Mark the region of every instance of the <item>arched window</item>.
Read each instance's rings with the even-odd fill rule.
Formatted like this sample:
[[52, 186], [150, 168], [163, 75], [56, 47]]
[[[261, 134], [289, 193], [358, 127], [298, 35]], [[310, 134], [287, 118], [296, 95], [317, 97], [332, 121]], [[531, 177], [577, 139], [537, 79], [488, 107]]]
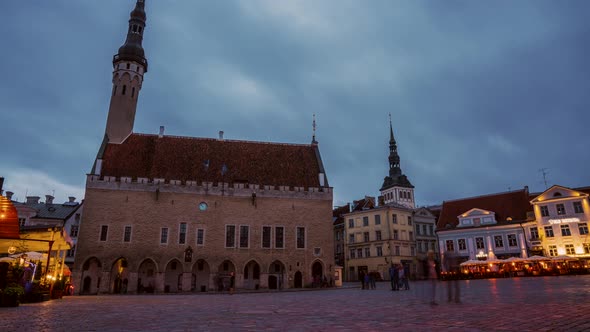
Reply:
[[131, 97], [133, 98], [135, 93], [135, 87], [132, 87], [132, 93]]
[[122, 91], [122, 95], [125, 95], [126, 91], [126, 85], [123, 85]]
[[113, 96], [116, 95], [117, 87], [115, 84], [113, 87]]

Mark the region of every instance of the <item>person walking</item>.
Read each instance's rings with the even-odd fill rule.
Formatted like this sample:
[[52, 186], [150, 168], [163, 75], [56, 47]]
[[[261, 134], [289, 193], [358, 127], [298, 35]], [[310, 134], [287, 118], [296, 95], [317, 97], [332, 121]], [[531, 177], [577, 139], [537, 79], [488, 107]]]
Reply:
[[398, 291], [400, 287], [398, 286], [400, 285], [399, 278], [399, 272], [397, 264], [395, 264], [394, 267], [394, 291]]
[[405, 273], [403, 266], [401, 264], [397, 266], [398, 272], [398, 289], [401, 290], [402, 290], [402, 288], [405, 283], [406, 276]]
[[230, 275], [230, 283], [229, 287], [230, 295], [233, 295], [234, 291], [235, 283], [235, 276], [234, 272], [231, 272]]
[[410, 277], [409, 270], [409, 266], [407, 263], [406, 265], [402, 265], [400, 268], [404, 270], [404, 275], [405, 277], [403, 283], [405, 291], [410, 289], [409, 284], [409, 275]]
[[438, 305], [438, 304], [435, 299], [436, 299], [436, 292], [437, 282], [438, 276], [436, 268], [436, 263], [434, 251], [430, 250], [428, 252], [427, 265], [428, 277], [430, 281], [431, 285], [430, 296], [430, 305], [435, 306], [433, 305]]
[[447, 285], [447, 302], [461, 303], [460, 298], [460, 287], [458, 278], [460, 273], [460, 269], [459, 260], [456, 253], [454, 252], [445, 252], [443, 257], [445, 269], [451, 279], [446, 281]]
[[392, 262], [390, 269], [389, 267], [389, 272], [391, 287], [391, 291], [397, 290], [395, 288], [395, 277], [397, 274], [397, 272], [393, 263]]
[[364, 289], [368, 289], [367, 290], [370, 288], [370, 277], [368, 273], [365, 273], [364, 276]]

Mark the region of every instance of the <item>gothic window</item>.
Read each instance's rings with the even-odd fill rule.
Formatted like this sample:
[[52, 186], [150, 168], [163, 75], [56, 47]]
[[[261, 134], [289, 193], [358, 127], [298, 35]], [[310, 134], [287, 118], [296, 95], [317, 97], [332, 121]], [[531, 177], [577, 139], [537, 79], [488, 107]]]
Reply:
[[262, 239], [262, 248], [271, 248], [271, 230], [272, 230], [270, 226], [263, 226]]
[[186, 242], [187, 224], [185, 223], [180, 223], [179, 230], [179, 244], [185, 244]]
[[197, 229], [197, 243], [195, 243], [199, 246], [203, 246], [204, 244], [204, 234], [205, 230], [203, 229]]
[[275, 229], [275, 248], [284, 248], [284, 227], [280, 226], [276, 226]]
[[131, 235], [132, 227], [130, 226], [125, 226], [124, 231], [124, 237], [123, 242], [130, 242], [131, 240]]
[[297, 227], [296, 232], [297, 230], [297, 242], [296, 244], [298, 249], [304, 249], [306, 245], [305, 232], [305, 227]]
[[131, 97], [134, 98], [135, 92], [135, 87], [132, 87], [132, 92]]
[[249, 246], [249, 226], [247, 225], [241, 225], [240, 228], [240, 237], [239, 242], [240, 248], [248, 248]]
[[122, 91], [122, 95], [125, 95], [126, 91], [126, 85], [123, 85]]
[[235, 225], [226, 225], [226, 236], [225, 247], [227, 248], [231, 248], [235, 247], [235, 235], [236, 229]]
[[168, 240], [168, 228], [161, 228], [161, 232], [160, 241], [161, 244], [167, 244]]

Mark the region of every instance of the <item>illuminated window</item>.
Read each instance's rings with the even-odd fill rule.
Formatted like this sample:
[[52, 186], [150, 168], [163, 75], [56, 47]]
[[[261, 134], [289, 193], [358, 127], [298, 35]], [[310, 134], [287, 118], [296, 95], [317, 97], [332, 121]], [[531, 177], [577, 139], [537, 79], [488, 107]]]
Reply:
[[453, 252], [454, 250], [454, 241], [452, 240], [446, 240], [446, 250], [449, 251]]
[[550, 245], [549, 248], [549, 256], [557, 256], [557, 246], [555, 245]]
[[567, 256], [568, 255], [574, 255], [575, 253], [574, 245], [572, 244], [566, 244], [565, 247]]
[[127, 242], [127, 243], [131, 241], [131, 235], [132, 227], [130, 226], [125, 226], [124, 231], [124, 237], [123, 242]]
[[495, 246], [496, 248], [500, 248], [504, 247], [503, 243], [503, 239], [501, 235], [496, 235], [498, 236], [494, 236], [494, 240]]
[[370, 248], [365, 248], [365, 257], [371, 257], [370, 250]]
[[556, 204], [556, 208], [558, 216], [559, 215], [564, 215], [566, 213], [565, 209], [564, 204]]
[[160, 241], [161, 244], [167, 244], [168, 242], [168, 228], [161, 228], [161, 232]]
[[539, 232], [537, 227], [531, 227], [530, 229], [531, 239], [539, 239]]
[[508, 235], [507, 236], [508, 242], [508, 246], [511, 247], [516, 247], [517, 245], [517, 239], [515, 234], [510, 234]]
[[561, 225], [561, 235], [564, 236], [571, 236], [571, 232], [569, 226], [570, 225]]
[[380, 230], [376, 231], [376, 240], [382, 240], [382, 235]]
[[398, 223], [397, 218], [397, 214], [393, 214], [392, 217], [392, 221], [395, 225], [396, 224]]
[[300, 249], [304, 249], [306, 246], [305, 231], [305, 227], [297, 227], [296, 231], [297, 233], [297, 248]]
[[466, 240], [464, 239], [459, 239], [458, 242], [458, 246], [459, 250], [466, 250]]
[[101, 228], [100, 237], [100, 241], [107, 241], [108, 230], [108, 226], [106, 225], [102, 225]]
[[380, 256], [384, 256], [383, 255], [382, 247], [381, 246], [377, 246], [376, 249], [377, 256], [382, 257]]
[[548, 207], [546, 206], [542, 206], [540, 207], [541, 215], [542, 217], [546, 217], [550, 215], [549, 214]]
[[363, 217], [363, 226], [369, 226], [369, 220], [368, 216], [364, 216], [366, 217]]
[[380, 215], [376, 215], [374, 216], [375, 220], [375, 225], [379, 225], [381, 224]]
[[248, 248], [249, 246], [249, 226], [247, 225], [241, 225], [240, 227], [239, 242], [240, 248]]
[[576, 213], [584, 213], [583, 207], [582, 206], [582, 202], [574, 202], [573, 205], [575, 214]]
[[[264, 226], [262, 232], [262, 248], [271, 248], [271, 242], [272, 234], [271, 236], [272, 228], [269, 226]], [[336, 233], [339, 234], [339, 233], [340, 232]]]
[[235, 225], [226, 225], [226, 232], [225, 236], [226, 238], [225, 243], [225, 247], [228, 248], [233, 248], [235, 247], [235, 243], [236, 229]]
[[589, 234], [588, 228], [588, 224], [586, 223], [580, 223], [578, 224], [579, 234], [581, 235], [585, 235]]
[[364, 232], [364, 242], [369, 242], [370, 240], [369, 232]]
[[196, 245], [199, 246], [204, 246], [204, 236], [205, 230], [203, 229], [197, 229], [197, 240]]
[[179, 228], [179, 244], [185, 244], [186, 242], [187, 224], [185, 223], [180, 223]]
[[284, 227], [280, 226], [276, 226], [275, 229], [275, 248], [280, 248], [280, 249], [284, 248]]
[[554, 234], [552, 226], [545, 226], [544, 228], [545, 236], [548, 237], [554, 237]]
[[484, 238], [482, 237], [477, 237], [475, 240], [476, 244], [476, 248], [479, 249], [485, 249], [484, 240]]

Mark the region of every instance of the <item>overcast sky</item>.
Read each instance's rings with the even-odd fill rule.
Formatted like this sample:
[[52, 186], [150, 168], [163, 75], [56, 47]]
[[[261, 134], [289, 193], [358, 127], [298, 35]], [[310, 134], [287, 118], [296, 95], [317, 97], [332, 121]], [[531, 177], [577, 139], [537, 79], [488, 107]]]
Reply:
[[[169, 135], [216, 137], [221, 129], [227, 139], [299, 143], [311, 142], [313, 112], [317, 120], [317, 138], [330, 185], [334, 187], [334, 206], [368, 195], [376, 196], [388, 171], [389, 112], [391, 116], [403, 171], [414, 185], [417, 205], [439, 204], [445, 200], [530, 187], [531, 192], [545, 190], [541, 169], [546, 168], [548, 185], [557, 184], [573, 187], [590, 185], [589, 165], [590, 81], [590, 1], [456, 1], [328, 0], [160, 1], [147, 0], [147, 24], [143, 46], [150, 65], [139, 98], [134, 132], [156, 134], [161, 124]], [[57, 202], [66, 201], [68, 196], [83, 197], [85, 181], [103, 137], [111, 92], [112, 57], [125, 40], [129, 14], [136, 1], [0, 0], [0, 133], [0, 176], [6, 177], [4, 189], [13, 191], [17, 200], [54, 193]]]

